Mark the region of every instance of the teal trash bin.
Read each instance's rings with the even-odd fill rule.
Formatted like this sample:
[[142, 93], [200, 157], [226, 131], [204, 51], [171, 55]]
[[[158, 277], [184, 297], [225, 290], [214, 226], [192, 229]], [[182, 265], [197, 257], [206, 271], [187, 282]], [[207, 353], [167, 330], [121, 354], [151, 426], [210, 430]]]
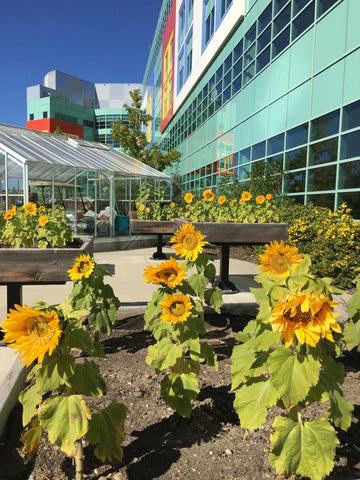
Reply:
[[115, 219], [115, 230], [118, 232], [125, 232], [129, 230], [129, 217], [126, 215], [117, 215]]

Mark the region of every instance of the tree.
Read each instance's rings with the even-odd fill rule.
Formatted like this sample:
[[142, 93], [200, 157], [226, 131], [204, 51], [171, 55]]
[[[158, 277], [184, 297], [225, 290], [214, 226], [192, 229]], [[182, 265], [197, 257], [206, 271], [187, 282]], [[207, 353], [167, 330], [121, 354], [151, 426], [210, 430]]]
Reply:
[[155, 142], [150, 146], [147, 140], [146, 133], [142, 131], [142, 127], [152, 120], [152, 116], [148, 114], [141, 108], [142, 102], [141, 90], [137, 89], [130, 92], [132, 100], [131, 106], [124, 104], [124, 108], [128, 111], [128, 123], [124, 124], [120, 118], [112, 125], [112, 136], [119, 144], [125, 153], [139, 160], [148, 165], [161, 171], [166, 167], [179, 160], [181, 153], [173, 149], [166, 153], [161, 151]]

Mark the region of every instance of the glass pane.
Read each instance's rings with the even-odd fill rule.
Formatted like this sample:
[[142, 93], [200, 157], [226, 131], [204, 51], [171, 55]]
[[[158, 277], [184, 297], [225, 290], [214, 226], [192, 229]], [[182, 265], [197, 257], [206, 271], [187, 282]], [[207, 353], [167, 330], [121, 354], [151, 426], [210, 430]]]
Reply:
[[354, 128], [360, 126], [360, 101], [357, 101], [345, 107], [344, 106], [343, 113], [342, 126], [342, 130], [346, 130]]
[[360, 156], [360, 130], [353, 132], [342, 136], [341, 141], [341, 151], [340, 158], [342, 159], [351, 158], [355, 157]]
[[314, 1], [299, 15], [293, 20], [292, 29], [292, 41], [296, 38], [307, 28], [314, 22], [314, 18], [315, 6]]
[[231, 72], [230, 72], [226, 75], [225, 76], [223, 80], [223, 89], [227, 88], [230, 85], [231, 81]]
[[360, 161], [355, 161], [351, 162], [341, 163], [339, 166], [339, 178], [338, 187], [339, 189], [360, 188]]
[[240, 164], [242, 164], [250, 162], [250, 157], [251, 151], [250, 147], [249, 147], [245, 149], [240, 151]]
[[324, 13], [333, 5], [339, 0], [318, 0], [317, 13], [317, 17], [321, 16]]
[[255, 44], [245, 52], [244, 57], [244, 68], [255, 58], [256, 52], [256, 46]]
[[272, 54], [272, 58], [276, 57], [279, 54], [286, 48], [289, 43], [290, 39], [290, 27], [287, 27], [280, 35], [273, 40]]
[[256, 160], [264, 157], [265, 155], [265, 141], [262, 141], [252, 147], [252, 160]]
[[293, 0], [293, 16], [295, 16], [308, 2], [309, 4], [309, 0]]
[[241, 72], [242, 68], [242, 59], [240, 59], [233, 67], [232, 71], [233, 73], [233, 78], [237, 77]]
[[235, 47], [233, 53], [233, 59], [234, 63], [237, 59], [239, 59], [243, 52], [243, 46], [242, 39]]
[[256, 34], [256, 24], [255, 22], [246, 33], [245, 36], [245, 48], [249, 47], [251, 43], [255, 40]]
[[224, 72], [226, 73], [228, 71], [232, 64], [232, 54], [231, 54], [225, 59], [224, 64]]
[[287, 130], [286, 139], [286, 148], [290, 148], [307, 143], [308, 129], [308, 125], [307, 123], [300, 126], [294, 128], [288, 131]]
[[215, 83], [218, 83], [222, 77], [223, 75], [223, 65], [221, 65], [217, 70], [215, 76]]
[[324, 191], [331, 190], [335, 189], [336, 169], [336, 165], [329, 166], [320, 168], [310, 169], [308, 171], [308, 191]]
[[268, 138], [267, 149], [267, 155], [271, 155], [278, 152], [283, 151], [284, 147], [284, 134], [280, 134], [276, 136], [269, 139]]
[[232, 84], [232, 95], [236, 94], [241, 88], [242, 84], [242, 77], [241, 75], [235, 79]]
[[256, 70], [257, 74], [259, 72], [265, 67], [269, 64], [270, 60], [270, 46], [267, 48], [257, 57], [256, 62]]
[[258, 20], [258, 33], [260, 32], [270, 23], [272, 14], [272, 7], [271, 2], [268, 6], [259, 17]]
[[320, 142], [319, 142], [310, 146], [309, 153], [309, 165], [316, 165], [330, 162], [334, 162], [337, 160], [338, 138], [334, 138]]
[[310, 131], [311, 140], [315, 140], [320, 139], [324, 137], [330, 136], [338, 133], [339, 129], [339, 125], [340, 109], [330, 113], [322, 116], [316, 119], [311, 121], [311, 133]]
[[316, 206], [325, 207], [329, 208], [330, 210], [334, 210], [334, 194], [320, 194], [316, 195], [308, 195], [308, 203], [312, 203]]
[[287, 2], [288, 4], [288, 0], [273, 0], [274, 6], [274, 15], [280, 11]]
[[283, 29], [290, 21], [290, 4], [283, 10], [274, 18], [273, 23], [273, 37]]
[[285, 191], [288, 193], [304, 192], [305, 190], [305, 171], [300, 171], [298, 172], [293, 172], [288, 174], [285, 179]]
[[270, 26], [258, 37], [257, 44], [257, 51], [260, 52], [260, 51], [267, 46], [271, 39], [271, 26]]
[[286, 152], [285, 161], [285, 169], [287, 170], [291, 170], [305, 167], [306, 165], [307, 147], [302, 147], [304, 148], [300, 148], [290, 151]]
[[255, 62], [254, 62], [245, 70], [244, 71], [244, 75], [243, 73], [244, 80], [244, 84], [245, 84], [252, 79], [255, 73]]
[[346, 203], [348, 207], [352, 210], [351, 214], [355, 219], [360, 220], [360, 192], [350, 192], [348, 193], [342, 193], [338, 195], [338, 204]]
[[276, 168], [283, 168], [283, 154], [280, 154], [266, 159], [266, 162], [269, 168], [272, 170]]

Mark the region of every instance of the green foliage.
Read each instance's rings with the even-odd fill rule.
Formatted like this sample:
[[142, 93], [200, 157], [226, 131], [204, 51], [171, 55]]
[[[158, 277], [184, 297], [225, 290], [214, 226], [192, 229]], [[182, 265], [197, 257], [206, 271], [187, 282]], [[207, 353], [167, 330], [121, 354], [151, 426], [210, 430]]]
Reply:
[[344, 338], [348, 349], [351, 350], [357, 347], [360, 343], [360, 281], [359, 274], [357, 278], [356, 285], [356, 291], [351, 298], [347, 306], [349, 314], [349, 319], [345, 326], [344, 333]]
[[334, 212], [326, 208], [293, 204], [282, 209], [279, 217], [288, 224], [289, 245], [296, 246], [300, 253], [311, 255], [312, 262], [311, 271], [315, 276], [326, 276], [334, 279], [334, 283], [341, 288], [350, 288], [360, 266], [360, 222], [356, 222], [351, 216], [351, 212], [344, 203]]
[[[324, 334], [316, 339], [304, 336], [305, 341], [301, 343], [294, 334], [291, 344], [284, 347], [282, 336], [283, 331], [276, 331], [280, 321], [278, 307], [281, 302], [297, 296], [302, 299], [302, 311], [307, 312], [307, 301], [320, 302], [326, 299], [330, 302], [333, 294], [338, 291], [327, 278], [318, 278], [310, 273], [311, 263], [309, 257], [305, 257], [304, 261], [291, 271], [288, 277], [279, 277], [275, 275], [258, 275], [255, 279], [263, 286], [252, 290], [260, 306], [257, 318], [249, 323], [243, 332], [237, 333], [237, 339], [240, 343], [234, 347], [231, 359], [232, 390], [235, 394], [234, 407], [239, 417], [241, 426], [247, 429], [260, 428], [266, 420], [268, 409], [275, 406], [283, 409], [282, 416], [275, 417], [269, 459], [278, 473], [287, 475], [296, 474], [308, 477], [312, 480], [320, 480], [326, 477], [333, 468], [335, 449], [338, 441], [334, 427], [346, 430], [350, 425], [353, 406], [344, 400], [341, 386], [344, 380], [344, 366], [334, 360], [335, 351], [341, 353], [344, 343], [342, 334], [333, 332], [333, 337]], [[302, 411], [314, 402], [326, 402], [328, 406], [326, 414], [328, 418], [318, 418], [310, 422], [302, 419]], [[293, 318], [285, 315], [281, 321], [289, 323], [282, 328], [290, 329], [301, 320], [297, 316], [294, 302]], [[325, 309], [316, 320], [323, 329], [328, 329], [333, 317], [324, 316]], [[360, 306], [358, 302], [353, 309], [355, 318], [359, 311]], [[305, 315], [301, 328], [307, 328], [306, 322], [311, 319]], [[316, 315], [318, 311], [315, 302], [310, 315]], [[333, 307], [327, 302], [326, 311], [328, 316]]]
[[152, 116], [147, 113], [141, 108], [142, 104], [142, 96], [140, 90], [137, 89], [129, 93], [132, 99], [132, 105], [123, 104], [128, 114], [128, 123], [123, 123], [119, 118], [112, 126], [112, 136], [119, 144], [124, 152], [150, 166], [161, 171], [168, 166], [179, 160], [181, 153], [173, 149], [166, 153], [160, 150], [158, 145], [154, 142], [149, 148], [149, 143], [146, 134], [143, 130], [143, 126], [152, 121]]
[[[200, 335], [206, 333], [204, 321], [204, 305], [211, 305], [218, 313], [222, 304], [221, 290], [208, 285], [214, 281], [215, 275], [215, 269], [208, 256], [200, 253], [195, 261], [189, 261], [185, 264], [187, 272], [192, 268], [192, 273], [178, 285], [171, 287], [164, 283], [160, 283], [160, 287], [153, 294], [152, 301], [148, 303], [144, 316], [145, 322], [145, 328], [151, 331], [156, 341], [153, 345], [149, 346], [146, 363], [153, 366], [158, 374], [165, 374], [161, 382], [161, 394], [164, 401], [180, 415], [188, 418], [192, 412], [192, 403], [197, 397], [200, 391], [197, 377], [201, 364], [205, 363], [208, 367], [217, 370], [218, 366], [216, 355], [212, 347], [201, 339]], [[188, 317], [182, 322], [174, 324], [162, 319], [163, 311], [162, 304], [170, 294], [181, 294], [191, 303], [192, 309]]]
[[[98, 364], [85, 358], [81, 361], [80, 354], [104, 357], [102, 346], [92, 338], [84, 323], [87, 318], [95, 333], [101, 330], [109, 333], [116, 317], [116, 311], [120, 304], [111, 287], [103, 282], [107, 272], [96, 265], [89, 278], [83, 277], [75, 282], [70, 297], [58, 306], [52, 306], [40, 301], [35, 307], [40, 313], [55, 312], [60, 321], [61, 337], [52, 354], [46, 353], [41, 363], [34, 365], [28, 377], [28, 384], [18, 397], [23, 407], [23, 424], [25, 428], [22, 438], [25, 453], [28, 459], [33, 458], [38, 448], [42, 432], [46, 432], [50, 441], [59, 447], [67, 455], [75, 458], [77, 479], [82, 479], [82, 442], [84, 438], [95, 447], [94, 453], [102, 461], [122, 460], [122, 443], [124, 439], [124, 421], [126, 417], [126, 406], [115, 401], [103, 409], [96, 409], [94, 414], [88, 398], [106, 395], [106, 384], [100, 373]], [[101, 314], [104, 321], [98, 321]]]

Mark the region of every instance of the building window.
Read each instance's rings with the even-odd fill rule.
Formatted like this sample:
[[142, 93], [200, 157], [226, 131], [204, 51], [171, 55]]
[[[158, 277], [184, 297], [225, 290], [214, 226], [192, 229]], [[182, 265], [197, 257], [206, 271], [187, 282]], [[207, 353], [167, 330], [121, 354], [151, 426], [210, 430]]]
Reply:
[[178, 91], [180, 91], [184, 84], [184, 52], [183, 50], [180, 54], [178, 61]]
[[232, 2], [232, 0], [220, 0], [220, 20], [222, 19], [229, 8]]
[[188, 4], [187, 21], [187, 26], [189, 27], [193, 20], [193, 8], [194, 0], [188, 0]]
[[212, 37], [214, 33], [215, 29], [215, 4], [214, 0], [205, 0], [204, 3], [205, 16], [204, 14], [205, 22], [205, 30], [204, 45], [206, 46]]
[[184, 0], [179, 10], [179, 44], [180, 46], [183, 41], [185, 32], [185, 2]]
[[186, 42], [186, 78], [188, 78], [191, 73], [192, 69], [192, 31]]
[[29, 120], [31, 121], [34, 120], [34, 115], [32, 112], [29, 116]]
[[46, 111], [43, 112], [43, 117], [44, 119], [48, 118], [48, 112]]

